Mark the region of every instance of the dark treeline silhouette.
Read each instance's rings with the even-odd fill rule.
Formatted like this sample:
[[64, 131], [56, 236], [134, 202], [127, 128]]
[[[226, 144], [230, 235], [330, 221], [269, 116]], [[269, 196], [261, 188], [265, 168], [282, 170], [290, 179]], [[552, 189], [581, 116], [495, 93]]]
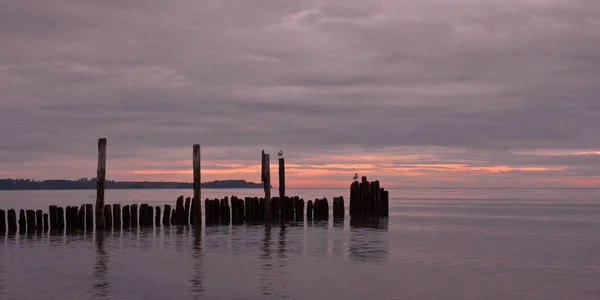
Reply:
[[[86, 177], [78, 180], [49, 180], [37, 181], [29, 179], [0, 179], [0, 190], [53, 190], [64, 189], [68, 190], [85, 189], [96, 189], [96, 178], [87, 179]], [[173, 182], [150, 182], [146, 181], [142, 182], [120, 182], [107, 180], [105, 184], [105, 189], [192, 189], [193, 183]], [[201, 184], [201, 188], [263, 188], [262, 184], [250, 182], [243, 180], [216, 180], [218, 181], [205, 182]]]

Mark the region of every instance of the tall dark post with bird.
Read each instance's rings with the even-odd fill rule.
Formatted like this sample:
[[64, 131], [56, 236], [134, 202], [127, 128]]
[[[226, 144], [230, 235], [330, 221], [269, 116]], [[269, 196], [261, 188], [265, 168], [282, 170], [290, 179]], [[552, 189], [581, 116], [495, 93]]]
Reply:
[[265, 198], [265, 220], [268, 224], [271, 220], [271, 208], [270, 175], [270, 155], [263, 150], [261, 155], [262, 159], [261, 168], [261, 180], [264, 184]]
[[278, 162], [279, 160], [279, 197], [280, 201], [284, 201], [282, 200], [285, 199], [285, 164], [283, 156], [283, 150], [280, 150], [277, 155], [279, 157]]

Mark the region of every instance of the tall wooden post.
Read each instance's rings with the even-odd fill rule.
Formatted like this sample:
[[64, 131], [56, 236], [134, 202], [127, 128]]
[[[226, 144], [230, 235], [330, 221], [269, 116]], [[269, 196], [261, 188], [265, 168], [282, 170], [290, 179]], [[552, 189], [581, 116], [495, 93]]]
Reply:
[[193, 177], [194, 185], [193, 183], [194, 192], [194, 196], [192, 205], [193, 209], [192, 213], [193, 217], [193, 222], [196, 227], [200, 227], [202, 224], [202, 220], [201, 196], [201, 186], [200, 151], [200, 145], [196, 143], [193, 147]]
[[279, 198], [283, 205], [282, 206], [286, 211], [289, 209], [287, 201], [285, 201], [285, 165], [284, 158], [282, 157], [278, 159], [279, 165]]
[[104, 202], [105, 186], [106, 164], [106, 152], [107, 142], [106, 138], [102, 138], [98, 140], [98, 156], [97, 179], [97, 194], [95, 211], [96, 215], [96, 230], [105, 230]]
[[264, 153], [263, 149], [262, 162], [262, 180], [264, 184], [265, 198], [265, 221], [270, 223], [271, 219], [271, 196], [270, 173], [270, 154]]

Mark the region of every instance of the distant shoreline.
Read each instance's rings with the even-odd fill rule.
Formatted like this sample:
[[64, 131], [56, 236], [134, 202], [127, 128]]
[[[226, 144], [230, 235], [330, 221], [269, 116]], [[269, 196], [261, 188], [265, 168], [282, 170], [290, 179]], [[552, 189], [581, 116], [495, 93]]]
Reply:
[[[83, 178], [78, 180], [48, 180], [38, 181], [27, 179], [0, 179], [0, 190], [96, 190], [96, 178], [91, 179]], [[126, 181], [107, 181], [105, 183], [105, 189], [109, 190], [144, 189], [192, 189], [194, 184], [183, 182], [152, 182], [146, 181], [142, 182]], [[263, 188], [263, 184], [260, 183], [248, 182], [244, 180], [219, 180], [215, 181], [201, 183], [201, 188], [208, 189], [256, 189]]]

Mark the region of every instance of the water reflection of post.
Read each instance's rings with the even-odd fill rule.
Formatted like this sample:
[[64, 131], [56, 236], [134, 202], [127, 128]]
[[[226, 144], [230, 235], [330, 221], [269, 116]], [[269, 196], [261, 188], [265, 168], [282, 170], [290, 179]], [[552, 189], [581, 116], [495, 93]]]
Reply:
[[[0, 251], [0, 295], [4, 294], [4, 263], [3, 265], [4, 259], [4, 253], [6, 253], [8, 249], [2, 249], [2, 251]], [[0, 234], [0, 240], [2, 240], [1, 246], [2, 244], [3, 246], [1, 247], [5, 247], [8, 248], [8, 242], [3, 234]]]
[[286, 244], [286, 225], [281, 225], [279, 235], [278, 258], [278, 263], [277, 265], [279, 270], [283, 272], [284, 274], [274, 274], [277, 279], [281, 280], [282, 288], [285, 289], [285, 283], [288, 281], [283, 277], [287, 272], [287, 257], [286, 253], [287, 249]]
[[375, 262], [387, 259], [389, 251], [388, 218], [354, 218], [350, 220], [350, 239], [348, 247], [348, 251], [351, 259], [361, 262]]
[[104, 248], [104, 230], [99, 230], [101, 231], [96, 231], [95, 237], [96, 251], [96, 261], [93, 274], [97, 281], [93, 286], [93, 295], [92, 299], [103, 299], [107, 298], [109, 285], [108, 278], [108, 255]]
[[194, 236], [193, 243], [192, 251], [193, 273], [192, 277], [190, 281], [192, 285], [191, 293], [194, 298], [200, 299], [204, 291], [203, 280], [203, 268], [202, 237], [202, 230], [200, 226], [198, 226], [194, 228], [193, 227], [192, 232]]
[[261, 267], [262, 274], [260, 280], [260, 289], [263, 295], [271, 295], [273, 291], [273, 287], [272, 276], [273, 276], [272, 271], [273, 266], [271, 260], [272, 260], [271, 253], [270, 245], [271, 241], [271, 225], [267, 223], [265, 226], [265, 233], [261, 249], [262, 252], [260, 257]]

